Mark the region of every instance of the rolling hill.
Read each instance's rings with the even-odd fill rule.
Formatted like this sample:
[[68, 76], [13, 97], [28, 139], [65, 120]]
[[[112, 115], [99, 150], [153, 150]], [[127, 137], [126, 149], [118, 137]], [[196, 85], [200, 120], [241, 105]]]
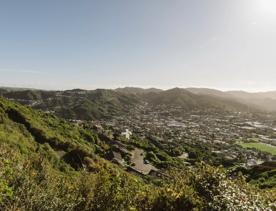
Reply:
[[103, 118], [107, 118], [111, 115], [119, 115], [122, 113], [127, 112], [129, 108], [139, 103], [137, 97], [132, 94], [126, 94], [117, 92], [113, 90], [105, 90], [101, 89], [90, 91], [77, 89], [73, 90], [61, 91], [50, 91], [34, 90], [12, 91], [3, 90], [0, 90], [0, 95], [7, 98], [24, 104], [29, 105], [35, 108], [45, 110], [43, 111], [53, 112], [57, 115], [63, 118], [70, 119], [78, 119], [87, 120]]
[[115, 91], [128, 94], [139, 94], [152, 93], [156, 93], [161, 92], [164, 90], [154, 88], [150, 88], [146, 89], [134, 87], [127, 87], [123, 88], [119, 88], [115, 89]]
[[168, 90], [162, 92], [145, 94], [145, 98], [147, 102], [155, 106], [160, 105], [176, 106], [177, 107], [183, 108], [183, 110], [195, 110], [193, 109], [202, 110], [207, 110], [230, 111], [248, 111], [248, 106], [245, 105], [234, 100], [229, 99], [214, 95], [209, 95], [205, 93], [194, 93], [190, 91], [183, 89], [177, 88], [172, 89]]
[[196, 94], [206, 95], [220, 97], [225, 98], [230, 100], [234, 100], [238, 102], [253, 108], [265, 111], [266, 112], [276, 112], [276, 93], [275, 91], [265, 92], [261, 92], [251, 93], [243, 91], [229, 91], [223, 92], [218, 90], [202, 88], [189, 88], [186, 90], [188, 90]]

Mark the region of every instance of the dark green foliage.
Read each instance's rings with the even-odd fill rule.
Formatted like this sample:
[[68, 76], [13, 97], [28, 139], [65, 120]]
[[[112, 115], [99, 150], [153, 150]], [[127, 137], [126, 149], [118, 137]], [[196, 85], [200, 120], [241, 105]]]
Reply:
[[266, 162], [260, 165], [252, 167], [253, 168], [247, 169], [243, 168], [239, 168], [235, 171], [239, 171], [241, 172], [245, 175], [247, 175], [248, 181], [260, 187], [261, 188], [272, 188], [276, 186], [276, 162], [272, 161], [270, 162]]

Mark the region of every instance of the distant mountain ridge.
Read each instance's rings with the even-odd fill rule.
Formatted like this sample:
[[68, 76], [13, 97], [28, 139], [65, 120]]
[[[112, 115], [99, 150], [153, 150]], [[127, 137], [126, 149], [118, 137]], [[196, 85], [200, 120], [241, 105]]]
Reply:
[[118, 88], [114, 90], [122, 93], [133, 94], [139, 94], [152, 93], [156, 93], [164, 91], [161, 89], [153, 88], [143, 89], [145, 88], [131, 87], [126, 87], [122, 88]]
[[[157, 93], [151, 93], [146, 95], [147, 101], [153, 105], [157, 106], [158, 105], [166, 105], [171, 106], [180, 107], [184, 110], [189, 111], [195, 110], [209, 111], [207, 110], [228, 111], [248, 111], [248, 106], [236, 101], [237, 100], [232, 100], [218, 96], [214, 95], [200, 94], [194, 93], [186, 89], [176, 88]], [[252, 107], [252, 111], [254, 110]]]
[[[236, 111], [254, 111], [257, 109], [264, 109], [259, 104], [253, 103], [247, 98], [239, 96], [236, 92], [223, 92], [218, 90], [199, 88], [189, 88], [185, 89], [181, 88], [176, 88], [167, 90], [155, 89], [156, 88], [145, 89], [133, 87], [126, 87], [113, 90], [109, 89], [103, 89], [89, 90], [77, 89], [61, 91], [50, 91], [25, 89], [21, 90], [15, 90], [2, 88], [0, 91], [0, 96], [46, 111], [52, 112], [61, 117], [67, 119], [74, 119], [89, 120], [107, 118], [114, 116], [119, 116], [128, 112], [129, 112], [136, 107], [134, 106], [146, 104], [153, 107], [163, 105], [164, 109], [168, 106], [172, 106], [180, 108], [184, 111], [190, 111], [195, 109], [200, 110]], [[249, 95], [250, 96], [255, 94], [246, 93], [245, 96]], [[268, 104], [266, 104], [266, 108], [263, 110], [267, 111]], [[273, 111], [273, 106], [270, 107], [271, 111]], [[263, 98], [258, 98], [258, 103], [259, 101]], [[269, 101], [275, 102], [273, 99]]]
[[261, 92], [257, 92], [253, 93], [242, 91], [225, 91], [225, 92], [217, 90], [212, 89], [200, 88], [189, 88], [186, 90], [188, 90], [196, 94], [208, 95], [213, 96], [217, 96], [225, 98], [232, 100], [235, 100], [241, 103], [249, 106], [252, 107], [263, 110], [267, 112], [276, 112], [276, 91]]
[[199, 110], [212, 111], [210, 110], [227, 111], [232, 111], [253, 112], [257, 111], [272, 112], [276, 112], [276, 92], [268, 92], [250, 93], [242, 91], [221, 91], [213, 89], [203, 88], [177, 88], [166, 90], [151, 88], [147, 89], [132, 87], [119, 88], [114, 90], [108, 89], [85, 90], [81, 89], [77, 89], [61, 91], [50, 91], [30, 89], [19, 89], [5, 88], [0, 88], [0, 95], [8, 99], [49, 112], [53, 112], [60, 117], [67, 119], [74, 119], [89, 120], [107, 118], [114, 116], [119, 116], [131, 111], [136, 106], [146, 104], [153, 107], [163, 105], [165, 110], [167, 106], [172, 106], [180, 108], [184, 111]]

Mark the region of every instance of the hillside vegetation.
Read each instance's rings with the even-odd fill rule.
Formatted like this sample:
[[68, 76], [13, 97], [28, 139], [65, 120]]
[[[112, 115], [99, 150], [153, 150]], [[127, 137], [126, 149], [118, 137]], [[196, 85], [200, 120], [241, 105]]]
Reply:
[[187, 90], [178, 88], [174, 88], [166, 91], [156, 93], [156, 92], [144, 94], [146, 101], [154, 106], [162, 105], [169, 106], [175, 106], [180, 107], [184, 110], [197, 110], [195, 109], [202, 110], [215, 110], [223, 112], [226, 111], [247, 111], [249, 107], [234, 100], [230, 100], [228, 99], [215, 96], [211, 96], [199, 94], [195, 94]]
[[87, 120], [96, 119], [107, 118], [111, 115], [119, 115], [123, 113], [128, 111], [130, 107], [132, 107], [138, 103], [138, 98], [130, 94], [124, 94], [111, 90], [106, 90], [100, 89], [92, 91], [81, 90], [79, 89], [64, 91], [53, 91], [33, 90], [13, 91], [2, 89], [0, 89], [0, 96], [2, 96], [24, 104], [29, 105], [35, 108], [40, 109], [47, 111], [53, 112], [60, 117], [68, 119], [78, 119]]

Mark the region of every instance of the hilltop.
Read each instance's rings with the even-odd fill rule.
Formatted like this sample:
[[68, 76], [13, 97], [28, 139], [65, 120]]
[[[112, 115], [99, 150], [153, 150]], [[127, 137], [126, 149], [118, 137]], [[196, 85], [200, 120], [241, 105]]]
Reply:
[[217, 96], [198, 93], [194, 93], [188, 90], [179, 88], [176, 88], [168, 90], [162, 92], [145, 94], [146, 101], [155, 106], [160, 105], [175, 106], [183, 108], [184, 112], [186, 110], [215, 110], [223, 112], [226, 111], [244, 111], [248, 110], [248, 106], [238, 102], [235, 100], [231, 100]]
[[162, 92], [163, 90], [155, 88], [150, 88], [146, 89], [135, 87], [126, 87], [122, 88], [118, 88], [114, 90], [122, 93], [133, 94], [138, 94], [151, 93], [155, 93]]
[[268, 112], [276, 112], [276, 93], [275, 91], [263, 92], [257, 92], [253, 93], [242, 91], [225, 91], [225, 92], [217, 90], [212, 89], [200, 88], [188, 88], [187, 90], [191, 91], [192, 93], [204, 95], [220, 97], [225, 98], [230, 100], [234, 100], [238, 102], [248, 106], [254, 108]]

